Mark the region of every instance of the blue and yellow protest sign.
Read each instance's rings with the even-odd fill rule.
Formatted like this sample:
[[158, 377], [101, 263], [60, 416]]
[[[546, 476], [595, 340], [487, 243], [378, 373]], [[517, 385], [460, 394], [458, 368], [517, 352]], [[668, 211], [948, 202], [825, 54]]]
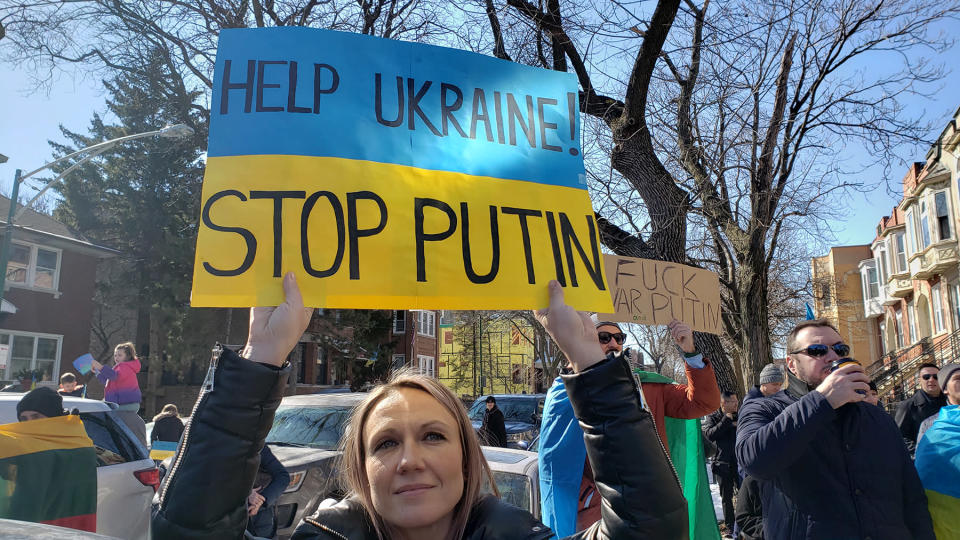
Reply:
[[610, 295], [606, 288], [598, 232], [587, 190], [579, 140], [577, 84], [574, 75], [534, 68], [464, 51], [310, 28], [226, 29], [220, 35], [212, 99], [210, 133], [192, 296], [193, 306], [276, 305], [283, 300], [281, 277], [285, 271], [295, 271], [307, 305], [335, 308], [458, 309], [502, 309], [546, 306], [548, 280], [557, 278], [566, 288], [566, 301], [580, 309], [611, 311]]

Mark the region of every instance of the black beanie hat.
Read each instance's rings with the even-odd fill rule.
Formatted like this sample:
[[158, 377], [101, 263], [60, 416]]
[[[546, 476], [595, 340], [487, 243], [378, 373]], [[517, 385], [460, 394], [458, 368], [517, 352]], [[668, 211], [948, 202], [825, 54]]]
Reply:
[[63, 399], [57, 392], [48, 387], [38, 387], [26, 394], [17, 404], [17, 415], [18, 421], [22, 411], [34, 411], [49, 417], [61, 416], [65, 414], [63, 407]]

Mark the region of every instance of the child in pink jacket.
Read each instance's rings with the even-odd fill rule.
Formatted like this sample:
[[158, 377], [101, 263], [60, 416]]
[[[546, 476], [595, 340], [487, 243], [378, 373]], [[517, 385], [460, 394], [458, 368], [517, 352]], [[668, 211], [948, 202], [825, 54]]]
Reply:
[[98, 379], [105, 384], [105, 392], [104, 401], [117, 403], [120, 410], [138, 412], [140, 407], [141, 395], [137, 375], [141, 368], [140, 360], [136, 356], [134, 346], [130, 341], [116, 346], [114, 354], [114, 363], [112, 367], [103, 365], [98, 362], [94, 361], [92, 365]]

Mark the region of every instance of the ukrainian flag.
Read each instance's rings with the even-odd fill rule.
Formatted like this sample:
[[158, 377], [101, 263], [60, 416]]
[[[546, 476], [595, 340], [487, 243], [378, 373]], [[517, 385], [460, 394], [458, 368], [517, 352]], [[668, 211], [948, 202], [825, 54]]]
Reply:
[[928, 505], [937, 538], [941, 540], [951, 540], [960, 539], [960, 406], [953, 405], [942, 408], [936, 421], [924, 434], [917, 447], [915, 464], [928, 499]]
[[93, 443], [86, 433], [81, 419], [74, 414], [38, 420], [0, 425], [0, 518], [42, 523], [95, 532], [97, 503], [97, 458]]

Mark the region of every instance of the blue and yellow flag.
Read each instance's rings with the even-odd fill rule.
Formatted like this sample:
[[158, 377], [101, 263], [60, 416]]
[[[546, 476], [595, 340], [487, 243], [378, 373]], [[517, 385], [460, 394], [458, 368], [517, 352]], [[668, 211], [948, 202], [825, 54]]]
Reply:
[[941, 408], [938, 418], [917, 443], [915, 464], [928, 499], [928, 506], [933, 522], [935, 532], [938, 539], [960, 539], [960, 406], [953, 405]]
[[535, 68], [465, 51], [311, 28], [269, 28], [221, 31], [214, 76], [209, 143], [192, 296], [193, 306], [275, 305], [283, 300], [280, 278], [287, 271], [295, 271], [307, 305], [334, 308], [495, 309], [547, 306], [547, 280], [558, 279], [566, 288], [566, 301], [582, 310], [612, 311], [600, 254], [599, 233], [588, 194], [580, 146], [578, 89], [575, 75]]

